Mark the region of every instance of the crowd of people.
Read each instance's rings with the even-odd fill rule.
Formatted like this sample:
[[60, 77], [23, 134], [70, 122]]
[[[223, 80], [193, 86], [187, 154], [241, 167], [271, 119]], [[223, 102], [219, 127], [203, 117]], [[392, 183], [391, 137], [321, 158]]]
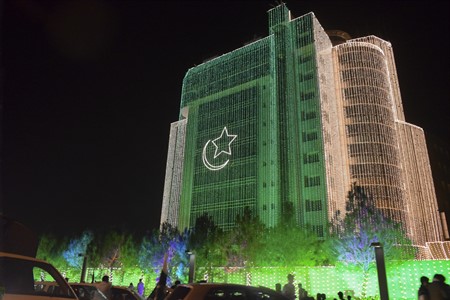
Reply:
[[431, 282], [427, 276], [422, 276], [420, 279], [420, 285], [418, 291], [418, 300], [445, 300], [450, 299], [450, 286], [445, 281], [446, 279], [444, 275], [440, 274], [435, 274]]
[[[418, 300], [450, 300], [450, 285], [445, 282], [446, 279], [444, 275], [440, 274], [435, 274], [431, 282], [429, 278], [425, 276], [420, 277], [420, 286], [418, 290]], [[275, 290], [283, 294], [290, 300], [297, 300], [295, 285], [294, 287], [294, 275], [288, 274], [287, 278], [288, 282], [281, 287], [280, 283], [276, 283]], [[315, 298], [308, 293], [303, 287], [301, 283], [298, 283], [298, 300], [323, 300], [327, 299], [326, 294], [318, 293]], [[333, 298], [333, 300], [351, 300], [352, 296], [348, 294], [345, 298], [343, 292], [339, 291], [337, 294], [338, 298]]]
[[[145, 287], [144, 283], [141, 278], [137, 284], [136, 288], [137, 293], [144, 299], [149, 300], [163, 300], [166, 296], [169, 291], [169, 287], [167, 287], [167, 279], [168, 275], [167, 264], [167, 254], [164, 257], [163, 267], [161, 271], [160, 276], [156, 285], [150, 294], [145, 299]], [[105, 275], [102, 280], [97, 286], [100, 291], [111, 300], [117, 300], [111, 296], [111, 292], [112, 284], [109, 279], [109, 276]], [[177, 285], [181, 283], [179, 280], [176, 280], [170, 289], [174, 289]], [[127, 289], [133, 290], [135, 289], [134, 284], [131, 282]]]
[[[297, 300], [295, 299], [304, 300], [326, 300], [327, 298], [326, 294], [322, 293], [317, 293], [315, 298], [311, 295], [309, 295], [307, 290], [303, 288], [302, 283], [297, 283], [298, 295], [297, 299], [296, 292], [296, 288], [294, 284], [294, 280], [295, 278], [293, 274], [288, 274], [287, 276], [288, 282], [281, 287], [281, 284], [279, 283], [276, 284], [275, 290], [281, 293], [285, 296], [290, 300]], [[352, 296], [348, 294], [344, 299], [344, 294], [341, 290], [335, 294], [339, 297], [332, 300], [351, 300]], [[430, 300], [429, 298], [425, 300]]]

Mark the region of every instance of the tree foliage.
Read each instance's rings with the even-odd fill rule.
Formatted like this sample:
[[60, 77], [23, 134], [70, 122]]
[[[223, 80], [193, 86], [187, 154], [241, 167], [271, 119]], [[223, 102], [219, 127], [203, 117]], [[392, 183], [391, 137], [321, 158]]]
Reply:
[[63, 251], [62, 255], [69, 265], [69, 266], [79, 268], [81, 269], [83, 260], [83, 256], [86, 255], [88, 246], [93, 239], [93, 233], [90, 231], [84, 231], [81, 236], [70, 240], [70, 241], [67, 247], [68, 248]]
[[238, 214], [236, 218], [236, 225], [233, 229], [226, 233], [224, 241], [224, 249], [226, 257], [226, 267], [229, 268], [253, 266], [255, 257], [257, 252], [261, 251], [263, 245], [262, 243], [265, 230], [265, 227], [258, 217], [254, 215], [250, 209], [247, 206], [244, 210], [242, 215]]
[[264, 235], [263, 244], [264, 251], [257, 252], [255, 264], [259, 266], [309, 266], [328, 265], [333, 262], [333, 257], [327, 241], [319, 238], [314, 232], [307, 227], [300, 227], [293, 225], [281, 224], [273, 228], [268, 229]]
[[59, 238], [53, 234], [48, 233], [43, 235], [39, 239], [39, 244], [37, 253], [36, 257], [47, 261], [51, 261], [54, 266], [61, 270], [65, 269], [70, 266], [64, 257], [63, 253], [68, 247], [69, 242], [67, 238]]
[[48, 260], [62, 269], [69, 267], [81, 269], [83, 258], [79, 254], [88, 254], [88, 268], [108, 268], [123, 275], [126, 269], [137, 268], [150, 275], [145, 278], [154, 278], [160, 275], [164, 255], [168, 253], [169, 283], [177, 279], [187, 282], [189, 258], [188, 249], [196, 255], [196, 274], [200, 274], [199, 269], [208, 274], [209, 280], [214, 280], [216, 275], [223, 275], [223, 270], [230, 272], [237, 269], [267, 266], [275, 267], [332, 265], [338, 260], [361, 268], [366, 274], [374, 261], [374, 250], [371, 244], [378, 241], [383, 245], [386, 259], [413, 258], [404, 253], [403, 249], [410, 244], [399, 224], [386, 217], [376, 207], [372, 198], [366, 195], [363, 188], [353, 184], [348, 194], [345, 213], [336, 215], [331, 224], [331, 239], [320, 238], [308, 227], [300, 227], [296, 224], [291, 202], [284, 203], [280, 224], [272, 228], [268, 228], [247, 208], [237, 216], [234, 228], [225, 232], [216, 225], [212, 217], [206, 213], [197, 218], [193, 229], [181, 231], [167, 223], [162, 224], [161, 228], [137, 239], [128, 233], [116, 230], [98, 232], [86, 231], [80, 236], [57, 240], [50, 235], [42, 237], [38, 251], [38, 257]]
[[363, 187], [352, 184], [351, 189], [348, 194], [346, 205], [346, 212], [344, 216], [337, 215], [333, 221], [332, 227], [335, 237], [333, 240], [333, 245], [339, 259], [344, 262], [360, 266], [364, 271], [368, 271], [375, 259], [374, 250], [371, 243], [382, 243], [386, 259], [393, 259], [397, 260], [411, 258], [411, 253], [403, 250], [410, 247], [411, 243], [404, 232], [401, 228], [400, 224], [386, 217], [376, 206], [372, 197], [367, 196]]
[[334, 219], [331, 226], [334, 236], [332, 240], [333, 248], [339, 260], [345, 264], [350, 264], [360, 268], [363, 273], [363, 281], [362, 294], [365, 295], [365, 291], [369, 269], [374, 267], [375, 257], [374, 249], [371, 243], [381, 243], [384, 251], [385, 260], [394, 260], [398, 261], [414, 257], [414, 253], [404, 249], [411, 249], [411, 242], [406, 236], [399, 223], [387, 218], [376, 206], [373, 198], [368, 196], [365, 192], [363, 187], [359, 186], [353, 183], [347, 197], [345, 216], [342, 216], [338, 213]]
[[[212, 217], [206, 213], [205, 213], [196, 219], [194, 228], [190, 231], [189, 250], [195, 254], [196, 260], [195, 266], [197, 271], [201, 267], [205, 269], [210, 279], [214, 280], [218, 267], [223, 267], [226, 261], [225, 250], [224, 252], [225, 247], [223, 242], [225, 238], [224, 232], [216, 225]], [[197, 275], [200, 272], [196, 272]]]
[[164, 255], [168, 253], [168, 261], [169, 283], [177, 279], [182, 281], [186, 281], [186, 270], [188, 263], [188, 259], [186, 251], [189, 238], [189, 232], [185, 231], [181, 233], [174, 227], [167, 223], [163, 223], [160, 231], [155, 229], [151, 235], [143, 238], [139, 254], [139, 264], [142, 269], [147, 270], [152, 270], [156, 275], [160, 274], [163, 263]]

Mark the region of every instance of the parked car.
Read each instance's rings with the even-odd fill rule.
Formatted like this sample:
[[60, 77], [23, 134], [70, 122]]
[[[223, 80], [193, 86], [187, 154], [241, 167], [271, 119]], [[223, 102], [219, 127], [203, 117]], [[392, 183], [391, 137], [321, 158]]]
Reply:
[[87, 283], [80, 283], [70, 282], [69, 284], [73, 289], [77, 295], [79, 299], [80, 300], [108, 300], [106, 296], [93, 284]]
[[242, 299], [249, 300], [258, 300], [262, 299], [267, 300], [289, 300], [287, 297], [269, 288], [260, 286], [258, 287], [236, 284], [220, 283], [196, 283], [192, 284], [179, 284], [164, 300], [234, 300]]
[[[5, 300], [63, 300], [78, 299], [75, 293], [57, 269], [49, 263], [43, 260], [35, 259], [36, 255], [38, 243], [37, 236], [29, 228], [13, 219], [7, 217], [0, 213], [0, 299]], [[39, 280], [48, 280], [53, 282], [53, 287], [48, 290], [42, 290], [40, 286], [34, 283]]]
[[112, 286], [111, 290], [112, 298], [111, 300], [141, 300], [145, 299], [141, 297], [137, 292], [137, 291], [129, 289], [128, 287], [120, 286]]
[[[0, 299], [5, 300], [71, 300], [78, 300], [78, 298], [73, 290], [56, 268], [49, 263], [45, 261], [22, 255], [4, 252], [0, 252]], [[44, 278], [53, 284], [49, 285], [45, 288], [38, 284], [39, 280]]]

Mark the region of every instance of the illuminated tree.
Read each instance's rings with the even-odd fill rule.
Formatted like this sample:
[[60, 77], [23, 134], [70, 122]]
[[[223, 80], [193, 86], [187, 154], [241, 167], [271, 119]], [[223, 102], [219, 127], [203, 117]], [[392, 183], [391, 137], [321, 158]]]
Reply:
[[63, 256], [64, 251], [69, 248], [69, 240], [66, 238], [59, 238], [53, 234], [47, 233], [49, 234], [44, 234], [39, 237], [39, 243], [36, 257], [39, 259], [45, 260], [49, 262], [53, 265], [59, 270], [63, 271], [68, 270], [70, 266], [67, 260]]
[[365, 296], [369, 271], [374, 265], [375, 257], [373, 247], [370, 245], [375, 242], [379, 242], [384, 246], [385, 261], [394, 260], [399, 261], [403, 259], [413, 258], [415, 254], [404, 249], [411, 249], [411, 243], [401, 228], [399, 224], [384, 216], [382, 212], [376, 207], [373, 199], [365, 194], [364, 188], [353, 183], [347, 197], [346, 208], [346, 212], [343, 217], [339, 214], [335, 217], [332, 223], [331, 228], [334, 234], [332, 241], [333, 248], [339, 260], [345, 264], [353, 265], [361, 269], [363, 273], [362, 292], [363, 296]]
[[195, 263], [196, 269], [203, 268], [205, 269], [209, 280], [214, 282], [215, 272], [222, 272], [217, 267], [224, 267], [226, 260], [223, 243], [224, 237], [224, 233], [215, 223], [211, 216], [205, 213], [197, 218], [193, 229], [190, 234], [189, 246], [189, 250], [193, 252], [196, 256], [196, 261]]
[[93, 239], [93, 233], [90, 231], [84, 231], [80, 237], [73, 239], [71, 239], [66, 250], [64, 250], [62, 254], [65, 260], [68, 262], [69, 266], [79, 268], [81, 269], [83, 260], [83, 256], [87, 253], [88, 244], [89, 245]]
[[168, 270], [169, 274], [168, 283], [176, 279], [180, 279], [182, 281], [187, 281], [186, 274], [186, 269], [188, 264], [188, 260], [186, 251], [189, 238], [189, 232], [185, 231], [181, 233], [174, 227], [168, 223], [164, 223], [161, 230], [154, 230], [152, 234], [143, 238], [140, 251], [139, 252], [139, 265], [144, 270], [152, 270], [158, 276], [159, 276], [163, 263], [164, 254], [168, 252]]
[[306, 227], [301, 228], [297, 226], [287, 226], [287, 224], [281, 224], [273, 228], [268, 229], [264, 235], [263, 241], [264, 247], [264, 251], [257, 252], [256, 259], [256, 265], [261, 266], [281, 267], [290, 266], [314, 266], [329, 265], [333, 263], [333, 258], [328, 241], [318, 238], [314, 232]]
[[110, 231], [103, 236], [102, 237], [102, 243], [98, 247], [101, 260], [100, 261], [100, 266], [108, 268], [111, 275], [123, 277], [126, 269], [137, 265], [137, 247], [132, 235], [125, 231]]
[[226, 264], [227, 269], [231, 271], [238, 267], [251, 267], [255, 265], [255, 258], [257, 254], [263, 247], [262, 242], [265, 230], [265, 226], [258, 217], [253, 215], [250, 209], [246, 207], [242, 215], [238, 214], [236, 218], [235, 227], [230, 231], [226, 233], [223, 241], [225, 254], [227, 259]]

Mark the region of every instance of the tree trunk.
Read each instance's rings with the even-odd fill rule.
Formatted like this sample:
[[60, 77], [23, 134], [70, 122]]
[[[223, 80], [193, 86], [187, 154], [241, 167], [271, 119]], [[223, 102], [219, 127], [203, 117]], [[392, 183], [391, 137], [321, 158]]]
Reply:
[[362, 284], [361, 297], [363, 300], [366, 296], [368, 283], [369, 278], [369, 274], [368, 270], [363, 270], [363, 279]]

